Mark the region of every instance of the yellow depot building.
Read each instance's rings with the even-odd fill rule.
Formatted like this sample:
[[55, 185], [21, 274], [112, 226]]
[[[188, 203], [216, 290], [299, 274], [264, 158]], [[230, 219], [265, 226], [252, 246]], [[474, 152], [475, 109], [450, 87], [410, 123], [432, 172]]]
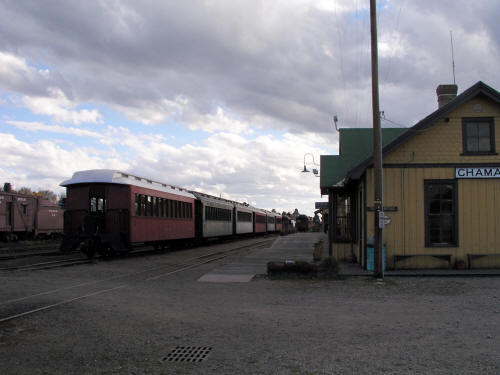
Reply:
[[[500, 93], [481, 81], [457, 96], [457, 85], [439, 85], [437, 91], [439, 108], [409, 129], [382, 129], [383, 156], [384, 212], [390, 222], [384, 229], [385, 257], [386, 269], [447, 268], [495, 268], [500, 266]], [[321, 192], [329, 196], [329, 240], [332, 253], [340, 260], [348, 260], [360, 263], [363, 268], [373, 269], [373, 248], [370, 243], [374, 230], [374, 173], [372, 155], [372, 129], [340, 129], [339, 142], [339, 155], [321, 155]]]

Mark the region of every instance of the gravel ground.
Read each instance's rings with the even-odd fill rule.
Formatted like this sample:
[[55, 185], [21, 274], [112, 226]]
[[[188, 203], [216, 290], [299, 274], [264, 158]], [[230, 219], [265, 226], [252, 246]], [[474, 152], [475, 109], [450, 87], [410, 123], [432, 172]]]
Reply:
[[[500, 374], [500, 278], [388, 278], [382, 285], [370, 278], [351, 278], [333, 281], [301, 280], [271, 280], [261, 276], [248, 283], [201, 283], [196, 280], [217, 266], [209, 263], [198, 268], [152, 280], [137, 276], [128, 280], [125, 287], [0, 324], [0, 364], [2, 374], [309, 374]], [[183, 254], [168, 254], [37, 272], [1, 274], [0, 307], [1, 316], [78, 295], [75, 289], [10, 304], [1, 302], [29, 294], [140, 270], [156, 265], [182, 260]], [[211, 347], [210, 355], [202, 363], [180, 363], [163, 360], [176, 346]], [[81, 294], [119, 285], [124, 281], [110, 280], [102, 284], [85, 286], [77, 290]]]

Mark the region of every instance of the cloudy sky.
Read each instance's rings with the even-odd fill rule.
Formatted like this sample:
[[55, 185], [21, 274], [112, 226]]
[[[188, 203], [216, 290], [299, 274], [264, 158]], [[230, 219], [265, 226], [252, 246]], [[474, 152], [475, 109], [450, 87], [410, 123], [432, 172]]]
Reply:
[[[78, 169], [112, 168], [272, 209], [313, 213], [315, 201], [320, 201], [319, 180], [311, 173], [301, 173], [305, 153], [314, 155], [314, 162], [319, 163], [319, 155], [338, 153], [338, 133], [333, 128], [332, 117], [338, 115], [340, 127], [371, 127], [369, 0], [0, 1], [0, 182], [11, 181], [16, 187], [62, 191], [57, 185]], [[381, 109], [387, 119], [382, 121], [382, 127], [411, 126], [437, 108], [435, 89], [439, 83], [452, 83], [450, 30], [453, 31], [456, 79], [460, 92], [480, 80], [500, 90], [500, 3], [497, 0], [400, 0], [378, 2]], [[313, 156], [305, 155], [308, 168], [313, 168]]]

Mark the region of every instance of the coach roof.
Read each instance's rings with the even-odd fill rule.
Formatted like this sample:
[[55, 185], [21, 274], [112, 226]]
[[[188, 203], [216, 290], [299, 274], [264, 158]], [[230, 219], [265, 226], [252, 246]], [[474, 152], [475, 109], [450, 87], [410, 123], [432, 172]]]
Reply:
[[93, 170], [88, 170], [75, 172], [71, 178], [62, 182], [60, 185], [65, 187], [78, 184], [99, 183], [119, 184], [136, 186], [174, 194], [183, 196], [195, 199], [194, 195], [182, 188], [151, 180], [151, 179], [140, 177], [121, 171], [108, 169], [95, 169]]

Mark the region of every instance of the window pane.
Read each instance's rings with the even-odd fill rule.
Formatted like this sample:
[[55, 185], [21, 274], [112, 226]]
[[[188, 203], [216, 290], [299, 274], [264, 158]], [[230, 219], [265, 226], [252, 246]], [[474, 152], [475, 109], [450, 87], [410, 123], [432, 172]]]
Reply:
[[436, 216], [430, 216], [429, 219], [429, 223], [431, 231], [434, 230], [439, 230], [440, 226], [440, 216], [438, 215], [434, 215]]
[[447, 243], [451, 243], [453, 240], [453, 224], [454, 216], [452, 215], [443, 215], [441, 219], [441, 242]]
[[490, 124], [488, 123], [479, 123], [478, 126], [478, 136], [481, 137], [485, 137], [489, 138], [490, 136]]
[[440, 230], [438, 229], [434, 230], [431, 230], [430, 233], [430, 242], [433, 243], [440, 243]]
[[442, 185], [441, 190], [441, 198], [444, 199], [452, 199], [453, 197], [453, 185], [449, 184], [445, 185]]
[[441, 203], [441, 213], [453, 213], [453, 201], [449, 200], [443, 200]]
[[477, 137], [473, 138], [472, 137], [468, 137], [467, 140], [467, 151], [471, 152], [475, 152], [478, 151], [478, 139]]
[[491, 145], [490, 138], [488, 137], [480, 137], [478, 140], [478, 151], [488, 152], [491, 151]]
[[147, 196], [147, 216], [152, 216], [152, 198], [151, 196]]
[[439, 214], [440, 212], [440, 200], [431, 200], [429, 209], [429, 213], [434, 214]]
[[97, 208], [98, 212], [104, 212], [104, 199], [102, 198], [98, 198], [97, 203]]
[[142, 216], [146, 216], [147, 215], [146, 208], [146, 197], [144, 195], [140, 195], [141, 207], [141, 214]]
[[97, 199], [95, 197], [91, 197], [90, 200], [90, 211], [92, 212], [96, 212], [97, 210]]
[[477, 137], [478, 135], [478, 124], [476, 123], [469, 123], [466, 125], [467, 137]]

